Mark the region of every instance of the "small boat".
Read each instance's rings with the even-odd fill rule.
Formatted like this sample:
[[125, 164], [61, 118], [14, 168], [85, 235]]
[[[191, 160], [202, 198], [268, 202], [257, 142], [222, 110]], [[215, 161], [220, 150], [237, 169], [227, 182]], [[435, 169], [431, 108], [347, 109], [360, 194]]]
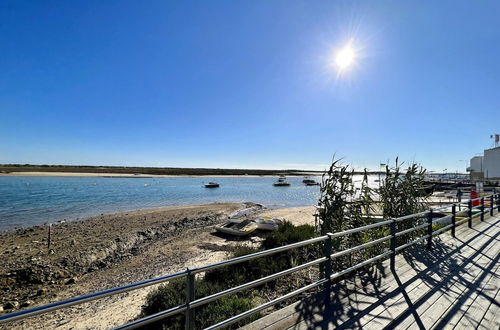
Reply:
[[273, 186], [290, 186], [290, 183], [289, 183], [285, 181], [281, 181], [277, 180], [279, 181], [273, 183]]
[[222, 233], [235, 236], [247, 236], [253, 232], [258, 229], [258, 225], [255, 221], [249, 220], [245, 220], [240, 222], [235, 222], [229, 221], [222, 225], [216, 226], [216, 231]]
[[283, 224], [283, 220], [276, 218], [272, 218], [265, 217], [261, 218], [257, 218], [253, 220], [257, 224], [257, 228], [260, 230], [265, 230], [270, 231], [277, 230], [279, 226]]
[[312, 186], [319, 185], [319, 182], [317, 182], [314, 180], [309, 178], [305, 178], [301, 181], [307, 186]]
[[218, 188], [220, 185], [216, 182], [208, 182], [210, 183], [203, 185], [207, 188]]

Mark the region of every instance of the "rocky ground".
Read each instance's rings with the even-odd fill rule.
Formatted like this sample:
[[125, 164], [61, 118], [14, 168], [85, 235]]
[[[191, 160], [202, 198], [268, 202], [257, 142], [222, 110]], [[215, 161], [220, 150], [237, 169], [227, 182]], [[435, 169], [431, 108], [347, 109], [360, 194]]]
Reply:
[[[198, 266], [223, 260], [234, 246], [240, 244], [251, 244], [259, 241], [259, 237], [253, 237], [240, 241], [214, 235], [216, 224], [224, 222], [229, 216], [253, 216], [257, 214], [284, 218], [296, 223], [313, 222], [314, 207], [265, 210], [259, 205], [251, 203], [218, 203], [210, 204], [145, 210], [94, 217], [85, 220], [57, 224], [52, 229], [50, 250], [48, 246], [48, 228], [38, 226], [0, 234], [0, 253], [2, 257], [0, 271], [1, 308], [4, 313], [27, 307], [31, 307], [150, 278], [181, 270], [192, 265]], [[31, 329], [36, 328], [59, 329], [104, 329], [124, 323], [137, 316], [147, 294], [154, 287], [148, 287], [38, 316], [14, 323], [5, 328]]]

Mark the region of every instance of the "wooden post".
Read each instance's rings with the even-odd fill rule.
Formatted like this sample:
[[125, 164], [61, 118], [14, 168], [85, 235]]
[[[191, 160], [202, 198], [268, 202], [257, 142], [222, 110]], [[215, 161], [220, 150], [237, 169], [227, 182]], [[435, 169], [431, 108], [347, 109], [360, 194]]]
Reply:
[[494, 214], [494, 197], [493, 193], [490, 197], [490, 216], [493, 216]]
[[482, 221], [484, 221], [484, 211], [485, 207], [484, 198], [483, 196], [481, 199], [481, 204], [480, 208], [481, 212], [480, 219]]
[[48, 241], [47, 243], [48, 253], [50, 253], [51, 243], [51, 237], [52, 227], [52, 223], [49, 223], [48, 228]]
[[332, 233], [327, 233], [328, 238], [327, 239], [324, 244], [324, 255], [327, 259], [325, 263], [324, 264], [324, 277], [327, 281], [326, 283], [324, 292], [325, 296], [325, 304], [326, 306], [330, 306], [331, 302], [331, 282], [330, 278], [332, 274], [332, 261], [331, 257], [332, 251]]
[[472, 200], [469, 200], [468, 203], [468, 227], [471, 228], [472, 228]]
[[395, 259], [397, 242], [396, 239], [397, 239], [396, 234], [397, 233], [396, 220], [393, 219], [393, 220], [390, 225], [391, 236], [390, 245], [391, 253], [390, 262], [390, 266], [392, 270], [395, 270]]
[[497, 211], [500, 212], [500, 192], [499, 194], [495, 194], [493, 207], [495, 207], [494, 204], [495, 206], [495, 202], [498, 208]]
[[433, 229], [432, 231], [433, 217], [433, 211], [434, 210], [430, 209], [430, 213], [428, 215], [428, 219], [427, 217], [428, 222], [427, 233], [428, 237], [427, 242], [427, 249], [429, 249], [430, 250], [432, 246], [432, 235]]
[[185, 330], [194, 330], [195, 326], [195, 319], [194, 308], [190, 307], [191, 302], [195, 300], [195, 275], [191, 273], [191, 269], [189, 266], [187, 269], [188, 274], [187, 277], [186, 296], [186, 300], [187, 308], [185, 316]]
[[454, 239], [455, 238], [456, 220], [456, 206], [454, 203], [452, 206], [452, 214], [451, 223], [452, 221], [451, 234]]
[[497, 201], [496, 201], [498, 209], [497, 211], [500, 212], [500, 193], [499, 193], [495, 196], [497, 197]]

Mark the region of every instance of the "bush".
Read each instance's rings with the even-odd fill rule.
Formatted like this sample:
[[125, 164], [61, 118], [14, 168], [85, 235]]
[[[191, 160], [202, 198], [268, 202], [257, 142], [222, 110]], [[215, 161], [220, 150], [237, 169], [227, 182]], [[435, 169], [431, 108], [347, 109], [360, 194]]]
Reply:
[[[195, 280], [195, 295], [197, 299], [219, 292], [292, 267], [310, 260], [320, 250], [316, 246], [307, 246], [300, 249], [296, 249], [223, 267], [206, 272], [204, 278]], [[195, 309], [195, 328], [204, 328], [250, 309], [254, 306], [254, 291], [249, 289], [239, 293], [226, 296], [208, 304]], [[151, 315], [185, 303], [186, 279], [177, 279], [162, 285], [147, 296], [145, 304], [142, 309], [140, 317]], [[309, 225], [295, 226], [286, 221], [279, 229], [268, 234], [262, 243], [262, 248], [269, 249], [309, 239], [315, 237], [315, 228]], [[183, 329], [185, 320], [184, 315], [180, 315], [176, 317], [167, 318], [148, 327], [148, 329]], [[231, 254], [231, 259], [261, 251], [258, 247], [238, 246]], [[234, 329], [257, 319], [261, 316], [257, 314], [233, 325]], [[274, 287], [277, 281], [271, 281], [266, 284], [261, 285], [257, 289], [265, 286]]]
[[295, 226], [288, 221], [284, 221], [284, 222], [277, 230], [270, 233], [261, 244], [264, 249], [270, 249], [310, 239], [316, 236], [315, 229], [312, 225], [305, 225]]
[[[251, 292], [243, 295], [229, 295], [195, 309], [195, 328], [198, 329], [204, 328], [246, 311], [254, 307], [253, 300], [253, 295]], [[154, 314], [185, 303], [186, 299], [185, 293], [186, 287], [186, 279], [175, 279], [161, 286], [148, 294], [140, 316], [143, 317]], [[185, 321], [185, 316], [182, 314], [172, 317], [170, 317], [147, 326], [147, 329], [184, 329]], [[195, 282], [195, 289], [197, 296], [202, 297], [206, 296], [221, 290], [218, 286], [203, 279], [197, 279]], [[259, 317], [259, 313], [234, 324], [231, 328], [237, 328], [253, 321]]]

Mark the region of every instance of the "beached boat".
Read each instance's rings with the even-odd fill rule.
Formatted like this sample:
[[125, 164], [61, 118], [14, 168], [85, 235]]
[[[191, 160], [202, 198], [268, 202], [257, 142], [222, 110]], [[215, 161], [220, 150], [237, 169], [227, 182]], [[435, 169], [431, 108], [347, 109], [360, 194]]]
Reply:
[[224, 223], [226, 224], [216, 226], [216, 231], [225, 234], [236, 236], [246, 236], [258, 229], [258, 225], [255, 221], [249, 220], [245, 220], [240, 222], [235, 222], [231, 221]]
[[276, 230], [280, 227], [279, 226], [283, 224], [283, 220], [277, 218], [261, 217], [263, 218], [257, 218], [252, 221], [255, 221], [259, 230], [263, 230], [270, 231]]
[[216, 188], [220, 186], [217, 182], [208, 182], [210, 183], [203, 185], [207, 188]]

